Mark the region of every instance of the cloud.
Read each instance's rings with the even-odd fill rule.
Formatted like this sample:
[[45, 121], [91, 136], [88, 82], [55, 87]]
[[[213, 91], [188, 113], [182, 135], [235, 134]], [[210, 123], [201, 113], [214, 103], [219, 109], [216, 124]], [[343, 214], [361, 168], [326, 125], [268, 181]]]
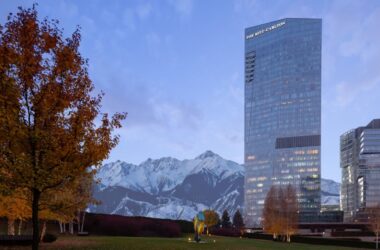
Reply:
[[[168, 134], [175, 130], [198, 130], [200, 122], [203, 118], [201, 110], [193, 103], [185, 102], [169, 96], [168, 94], [156, 88], [156, 84], [134, 79], [131, 75], [121, 69], [118, 75], [113, 74], [111, 69], [102, 80], [96, 79], [103, 82], [102, 88], [106, 93], [104, 100], [104, 107], [108, 112], [123, 111], [128, 112], [127, 122], [129, 127], [142, 127], [146, 129], [150, 129], [156, 127], [167, 131], [163, 134]], [[125, 83], [125, 79], [128, 79], [128, 84]], [[97, 83], [98, 87], [101, 84]], [[103, 85], [107, 83], [109, 85]]]
[[136, 9], [137, 16], [142, 20], [144, 20], [148, 18], [152, 12], [152, 7], [150, 3], [146, 3], [144, 4], [140, 4]]
[[162, 125], [170, 129], [187, 129], [196, 130], [199, 128], [199, 124], [202, 118], [202, 113], [194, 104], [190, 104], [176, 101], [172, 102], [161, 100], [155, 100], [151, 102], [154, 113], [155, 119]]
[[135, 30], [138, 23], [138, 21], [143, 21], [149, 19], [152, 13], [152, 5], [149, 3], [145, 3], [143, 4], [139, 4], [139, 5], [126, 8], [123, 12], [122, 17], [123, 24], [131, 30]]
[[95, 22], [91, 17], [84, 15], [81, 18], [82, 30], [85, 30], [82, 32], [86, 32], [86, 34], [91, 33], [93, 33], [97, 31]]
[[256, 8], [258, 5], [257, 1], [253, 0], [235, 0], [233, 5], [235, 13], [236, 12], [244, 12], [244, 11], [256, 9]]
[[54, 6], [54, 8], [59, 10], [65, 13], [65, 15], [70, 17], [77, 16], [79, 13], [78, 6], [75, 4], [69, 3], [68, 1], [62, 0], [64, 1], [60, 1], [59, 4], [58, 9], [57, 6]]
[[146, 37], [145, 35], [148, 44], [151, 45], [155, 45], [160, 43], [161, 42], [161, 38], [160, 37], [157, 33], [153, 32], [149, 32], [151, 33], [146, 34]]
[[244, 86], [241, 84], [242, 80], [242, 76], [238, 72], [234, 72], [236, 73], [233, 73], [230, 79], [229, 78], [228, 91], [229, 95], [232, 97], [237, 104], [243, 105], [244, 99]]
[[168, 3], [172, 6], [173, 6], [175, 10], [182, 18], [186, 18], [190, 16], [193, 10], [193, 1], [191, 0], [168, 0]]
[[125, 26], [131, 30], [135, 30], [136, 26], [135, 21], [135, 17], [134, 10], [129, 8], [125, 8], [123, 13], [122, 16], [122, 21]]
[[336, 104], [341, 107], [347, 107], [358, 100], [364, 95], [371, 95], [374, 89], [380, 87], [380, 81], [378, 71], [378, 60], [380, 57], [380, 34], [378, 27], [380, 20], [380, 6], [372, 8], [370, 12], [357, 11], [362, 5], [357, 2], [346, 3], [340, 2], [333, 4], [326, 14], [326, 28], [325, 33], [329, 34], [326, 44], [329, 53], [333, 53], [335, 57], [333, 62], [326, 61], [334, 67], [334, 75], [330, 73], [329, 77], [339, 82], [336, 86], [336, 97], [335, 95]]
[[340, 83], [336, 85], [336, 101], [339, 106], [344, 107], [351, 103], [355, 98], [355, 97], [360, 89], [355, 89], [351, 87], [349, 83], [345, 82], [340, 82]]
[[100, 21], [101, 22], [108, 25], [112, 25], [115, 22], [116, 18], [115, 13], [112, 12], [106, 8], [102, 9], [99, 15]]

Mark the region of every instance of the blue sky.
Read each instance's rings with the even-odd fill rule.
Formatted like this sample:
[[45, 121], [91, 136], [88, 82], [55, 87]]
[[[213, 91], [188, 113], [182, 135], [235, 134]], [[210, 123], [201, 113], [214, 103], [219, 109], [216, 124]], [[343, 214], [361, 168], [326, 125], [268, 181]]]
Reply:
[[90, 62], [90, 75], [98, 91], [103, 90], [106, 94], [102, 107], [105, 112], [127, 111], [129, 115], [120, 131], [121, 140], [107, 161], [122, 160], [134, 163], [139, 163], [149, 157], [154, 158], [172, 156], [180, 159], [191, 158], [209, 149], [228, 159], [243, 163], [243, 96], [244, 92], [243, 71], [244, 28], [286, 17], [315, 17], [323, 19], [322, 84], [322, 176], [340, 181], [339, 156], [339, 136], [345, 131], [368, 123], [371, 119], [380, 117], [380, 0], [305, 1], [286, 1], [206, 0], [112, 1], [76, 1], [60, 0], [54, 1], [0, 0], [0, 23], [4, 23], [9, 12], [16, 12], [18, 6], [29, 7], [37, 1], [40, 16], [58, 19], [67, 36], [80, 24], [82, 28], [81, 52]]

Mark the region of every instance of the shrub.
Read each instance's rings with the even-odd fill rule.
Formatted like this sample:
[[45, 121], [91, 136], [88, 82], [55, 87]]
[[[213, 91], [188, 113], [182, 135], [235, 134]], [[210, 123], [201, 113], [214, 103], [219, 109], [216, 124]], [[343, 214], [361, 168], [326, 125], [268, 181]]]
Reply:
[[53, 234], [48, 233], [47, 232], [44, 236], [42, 241], [46, 243], [50, 243], [55, 241], [57, 240], [57, 236]]
[[176, 220], [175, 222], [180, 226], [181, 232], [181, 233], [186, 234], [184, 233], [189, 234], [187, 233], [193, 234], [194, 232], [194, 227], [193, 222], [184, 220]]
[[79, 232], [78, 231], [77, 236], [89, 236], [89, 233], [87, 232]]
[[222, 228], [212, 228], [210, 231], [211, 234], [220, 236], [237, 237], [241, 236], [242, 235], [240, 230], [235, 228], [226, 228], [220, 227]]
[[269, 234], [265, 234], [261, 232], [256, 232], [252, 233], [244, 233], [244, 235], [243, 236], [247, 238], [259, 239], [268, 240], [273, 240], [273, 235]]

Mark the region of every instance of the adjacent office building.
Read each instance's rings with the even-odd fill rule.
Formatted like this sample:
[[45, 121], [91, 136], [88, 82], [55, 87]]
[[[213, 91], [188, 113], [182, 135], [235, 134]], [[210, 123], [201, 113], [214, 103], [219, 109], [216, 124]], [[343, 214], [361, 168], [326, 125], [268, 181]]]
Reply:
[[286, 185], [291, 184], [296, 187], [301, 212], [310, 213], [317, 213], [320, 209], [320, 191], [321, 99], [321, 41], [322, 23], [321, 19], [288, 18], [252, 27], [245, 29], [245, 167], [246, 171], [245, 184], [245, 205], [244, 218], [247, 226], [259, 226], [262, 221], [262, 211], [266, 195], [272, 185]]
[[353, 222], [361, 217], [365, 214], [365, 209], [373, 206], [380, 205], [380, 119], [374, 119], [367, 126], [354, 129], [343, 134], [340, 138], [340, 165], [342, 173], [341, 198], [341, 208], [344, 212], [344, 220], [347, 222]]

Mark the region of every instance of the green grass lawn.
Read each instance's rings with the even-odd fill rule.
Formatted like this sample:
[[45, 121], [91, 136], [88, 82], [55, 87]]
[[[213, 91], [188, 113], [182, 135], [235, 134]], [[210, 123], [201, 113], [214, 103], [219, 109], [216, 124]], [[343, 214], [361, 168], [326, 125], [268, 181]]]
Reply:
[[[47, 244], [48, 243], [41, 244], [41, 249], [65, 249], [82, 250], [91, 249], [98, 250], [102, 249], [107, 250], [140, 250], [144, 249], [159, 250], [213, 249], [218, 250], [244, 250], [248, 249], [253, 250], [273, 250], [277, 249], [312, 250], [352, 250], [353, 248], [330, 246], [322, 246], [293, 243], [281, 243], [263, 240], [251, 239], [246, 239], [211, 236], [213, 237], [202, 236], [206, 243], [198, 243], [188, 242], [187, 237], [177, 238], [159, 238], [137, 237], [110, 237], [100, 236], [78, 237], [68, 237], [60, 237], [56, 242]], [[12, 249], [22, 250], [30, 249], [30, 247], [26, 248], [4, 248], [9, 250]]]

